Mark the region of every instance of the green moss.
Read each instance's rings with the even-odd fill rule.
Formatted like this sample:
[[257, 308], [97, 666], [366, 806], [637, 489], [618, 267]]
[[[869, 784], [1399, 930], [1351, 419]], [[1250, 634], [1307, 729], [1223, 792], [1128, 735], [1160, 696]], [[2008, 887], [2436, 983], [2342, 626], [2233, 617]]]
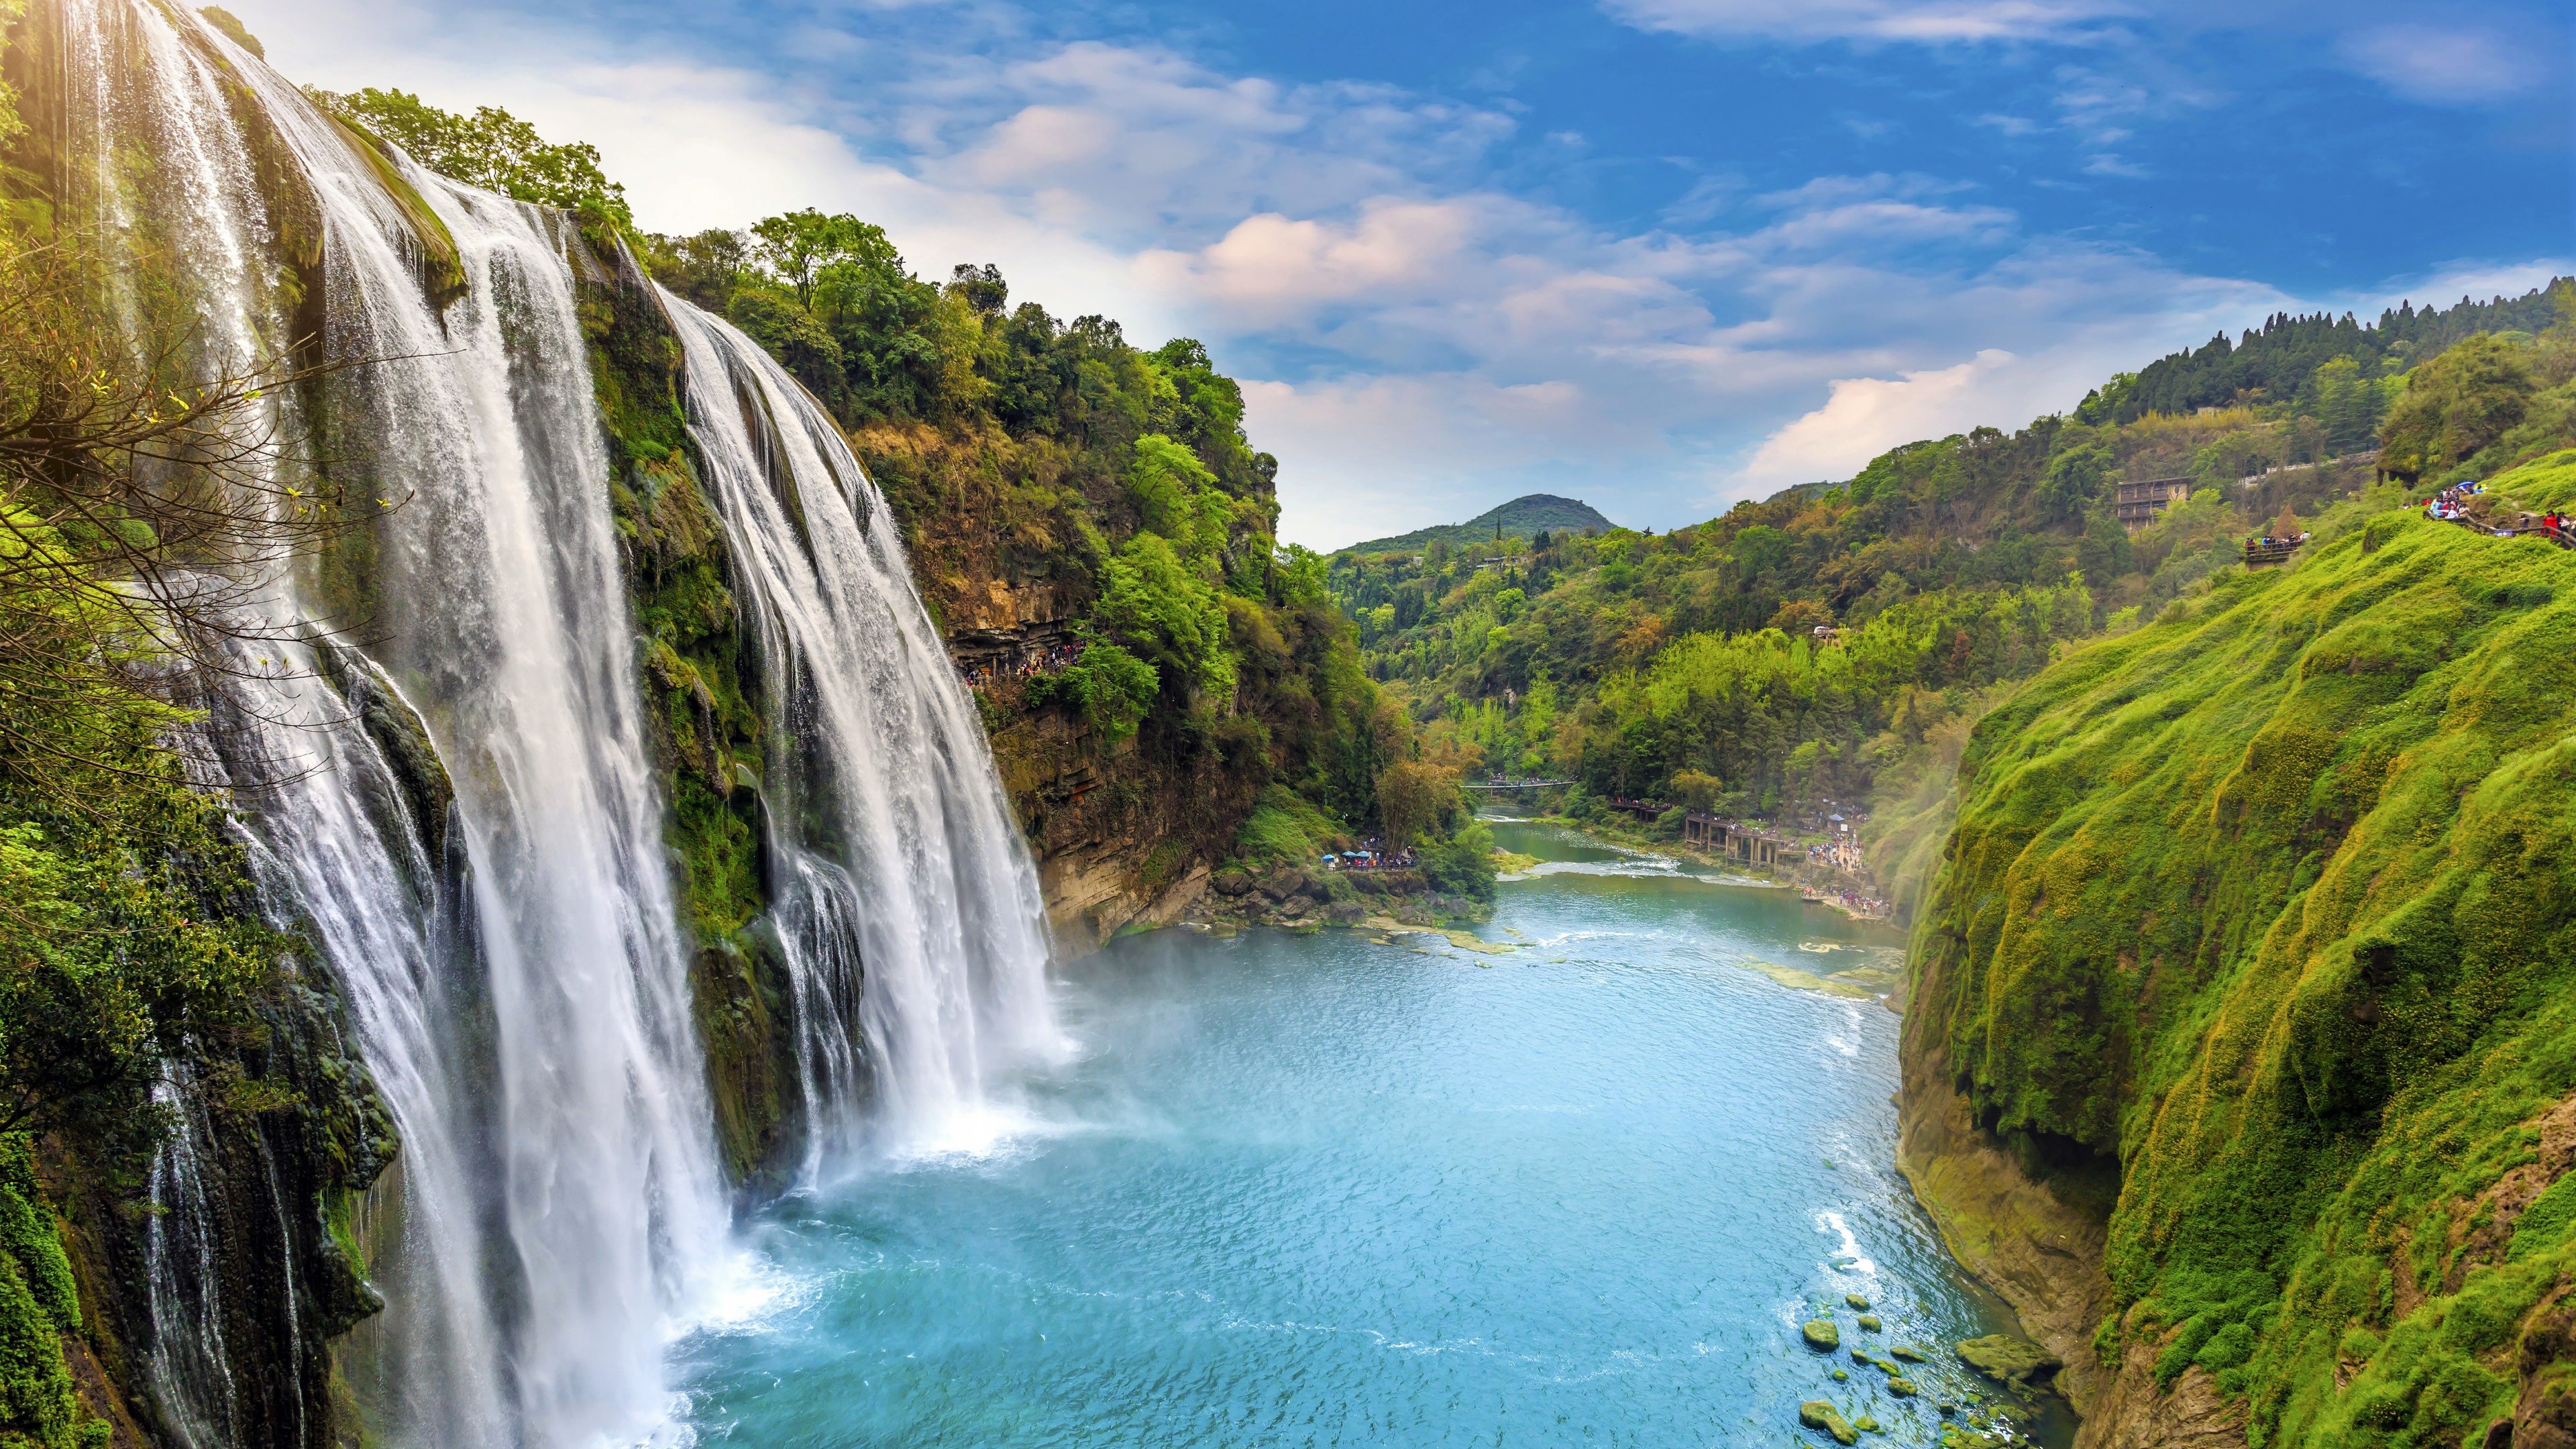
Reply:
[[335, 116], [331, 118], [354, 153], [371, 168], [403, 221], [406, 259], [415, 267], [431, 307], [439, 310], [462, 295], [467, 287], [459, 249], [444, 221], [400, 172], [383, 142], [367, 131]]
[[1799, 1421], [1803, 1427], [1824, 1432], [1844, 1446], [1858, 1443], [1859, 1433], [1829, 1401], [1808, 1401], [1799, 1405]]
[[1839, 1335], [1836, 1326], [1828, 1320], [1820, 1318], [1809, 1320], [1802, 1325], [1801, 1332], [1804, 1341], [1812, 1348], [1830, 1352], [1839, 1347]]
[[[2530, 1154], [2533, 1118], [2576, 1089], [2576, 819], [2576, 560], [2554, 548], [2389, 513], [2344, 533], [2286, 570], [2225, 579], [2185, 618], [2077, 650], [1984, 720], [1964, 759], [1959, 821], [1919, 929], [1910, 1048], [1942, 1055], [1979, 1118], [2047, 1178], [2117, 1173], [2106, 1268], [2124, 1311], [2099, 1346], [2148, 1337], [2163, 1383], [2197, 1365], [2250, 1404], [2255, 1438], [2266, 1445], [2450, 1443], [2511, 1408], [2513, 1381], [2491, 1366], [2568, 1260], [2564, 1200], [2544, 1197], [2510, 1239], [2467, 1233], [2479, 1194]], [[2507, 505], [2550, 506], [2576, 486], [2576, 455], [2559, 454], [2492, 484]], [[2393, 1284], [2404, 1276], [2424, 1294], [2401, 1315]]]

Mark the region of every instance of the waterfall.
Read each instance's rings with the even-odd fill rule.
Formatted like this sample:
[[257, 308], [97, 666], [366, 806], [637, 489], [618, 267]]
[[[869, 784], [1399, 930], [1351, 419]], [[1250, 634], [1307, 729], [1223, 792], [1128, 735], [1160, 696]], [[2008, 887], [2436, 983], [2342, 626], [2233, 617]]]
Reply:
[[[188, 265], [203, 353], [238, 360], [272, 353], [318, 318], [325, 355], [364, 364], [272, 406], [281, 432], [328, 440], [335, 475], [403, 505], [373, 526], [371, 659], [335, 644], [263, 644], [268, 662], [213, 733], [274, 912], [308, 932], [344, 989], [350, 1027], [403, 1139], [373, 1272], [388, 1301], [354, 1375], [377, 1441], [407, 1449], [545, 1449], [659, 1440], [671, 1431], [665, 1345], [721, 1287], [735, 1259], [659, 796], [646, 746], [636, 648], [608, 501], [611, 473], [567, 256], [581, 247], [562, 215], [447, 182], [398, 157], [370, 159], [302, 94], [184, 8], [143, 0], [52, 0], [62, 19], [76, 175], [103, 234], [146, 238]], [[760, 658], [775, 740], [766, 779], [776, 932], [788, 962], [807, 1122], [803, 1180], [816, 1182], [864, 1146], [936, 1148], [992, 1134], [996, 1076], [1056, 1049], [1039, 891], [972, 707], [911, 584], [892, 518], [830, 421], [766, 356], [730, 327], [666, 297], [687, 356], [689, 416]], [[148, 1369], [169, 1431], [192, 1448], [232, 1445], [236, 1435], [217, 1282], [191, 1265], [212, 1229], [193, 1183], [203, 1126], [190, 1117], [154, 1165]], [[426, 733], [454, 791], [443, 819], [430, 819], [369, 730], [372, 710]], [[424, 288], [421, 219], [387, 188], [386, 167], [452, 239], [462, 293]], [[274, 626], [319, 616], [318, 572], [263, 593]]]
[[183, 1449], [225, 1449], [236, 1442], [239, 1405], [223, 1334], [215, 1228], [205, 1184], [206, 1122], [183, 1073], [173, 1068], [153, 1087], [153, 1100], [170, 1114], [171, 1134], [154, 1152], [149, 1179], [149, 1201], [153, 1210], [145, 1230], [147, 1289], [157, 1332], [145, 1361], [145, 1380], [165, 1430]]
[[[262, 196], [245, 125], [271, 127], [319, 216], [324, 347], [333, 358], [379, 359], [332, 382], [325, 400], [332, 437], [373, 442], [353, 459], [377, 494], [408, 503], [377, 527], [385, 671], [417, 705], [453, 780], [463, 900], [421, 899], [420, 820], [394, 831], [367, 803], [382, 762], [320, 719], [310, 679], [260, 704], [296, 730], [279, 750], [319, 756], [256, 799], [260, 834], [346, 986], [362, 1049], [404, 1137], [401, 1231], [387, 1279], [402, 1296], [381, 1331], [387, 1437], [414, 1446], [570, 1445], [637, 1440], [669, 1414], [663, 1348], [729, 1258], [729, 1207], [718, 1171], [657, 796], [645, 747], [634, 648], [606, 496], [610, 472], [577, 315], [562, 217], [397, 165], [453, 239], [465, 294], [435, 309], [418, 279], [419, 241], [370, 163], [301, 93], [187, 13], [131, 0], [63, 0], [95, 150], [139, 152], [155, 162], [141, 186], [100, 169], [101, 222], [161, 227], [201, 288], [206, 344], [243, 355], [284, 334], [270, 197]], [[470, 984], [484, 1033], [455, 1008], [459, 985]], [[476, 943], [469, 961], [433, 949], [451, 934]], [[441, 910], [471, 918], [469, 933], [435, 929]]]
[[[736, 329], [664, 291], [683, 344], [690, 428], [735, 560], [733, 572], [765, 671], [774, 736], [794, 745], [774, 753], [766, 777], [780, 928], [792, 978], [810, 1127], [803, 1173], [809, 1182], [872, 1131], [898, 1152], [973, 1146], [1006, 1126], [984, 1094], [996, 1074], [1060, 1049], [1044, 979], [1047, 951], [1040, 894], [972, 705], [913, 587], [893, 516], [831, 420], [778, 363]], [[872, 1087], [871, 1112], [858, 1118], [863, 1086]], [[862, 1055], [873, 1080], [859, 1082]]]

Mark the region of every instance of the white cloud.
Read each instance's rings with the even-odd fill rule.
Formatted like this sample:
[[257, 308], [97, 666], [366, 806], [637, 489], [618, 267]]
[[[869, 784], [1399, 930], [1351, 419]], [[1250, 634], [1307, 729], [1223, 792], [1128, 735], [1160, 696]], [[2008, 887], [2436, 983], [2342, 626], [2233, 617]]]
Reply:
[[2333, 311], [2353, 310], [2362, 321], [2375, 322], [2380, 312], [2410, 301], [2419, 311], [2425, 307], [2448, 308], [2464, 298], [2484, 302], [2496, 297], [2517, 298], [2562, 276], [2576, 275], [2576, 255], [2507, 262], [2490, 259], [2454, 259], [2411, 277], [2392, 278], [2376, 287], [2335, 296], [2325, 303]]
[[1848, 476], [1873, 457], [1898, 444], [1959, 430], [1959, 419], [1991, 401], [1991, 383], [2018, 360], [2009, 352], [1990, 348], [1952, 367], [1907, 372], [1896, 378], [1838, 378], [1831, 381], [1828, 402], [1766, 437], [1744, 468], [1742, 478], [1757, 489]]
[[[694, 230], [808, 204], [884, 223], [916, 268], [935, 277], [956, 261], [998, 262], [1019, 299], [1118, 317], [1137, 341], [1199, 335], [1244, 385], [1254, 441], [1280, 457], [1285, 536], [1323, 547], [1471, 514], [1518, 490], [1581, 495], [1621, 520], [1662, 527], [1719, 512], [1736, 495], [1849, 470], [1890, 444], [2067, 406], [2108, 373], [2281, 305], [2268, 288], [2183, 273], [2135, 252], [2027, 236], [2018, 217], [1955, 180], [1919, 175], [1828, 176], [1753, 198], [1737, 177], [1701, 178], [1668, 221], [1701, 230], [1620, 233], [1496, 184], [1491, 154], [1517, 127], [1512, 114], [1357, 84], [1289, 85], [1224, 73], [1160, 47], [1030, 39], [1001, 7], [944, 10], [968, 36], [924, 45], [880, 26], [798, 32], [799, 57], [825, 57], [835, 76], [791, 78], [527, 18], [426, 10], [427, 0], [383, 0], [361, 26], [329, 0], [234, 0], [287, 71], [330, 86], [399, 85], [447, 105], [504, 104], [550, 134], [594, 140], [651, 229]], [[2107, 7], [1841, 5], [1815, 24], [1869, 17], [1878, 38], [1992, 38], [2114, 13]], [[2064, 75], [2062, 109], [2098, 141], [2155, 97]], [[1785, 5], [1720, 7], [1741, 21], [1792, 14]]]
[[2109, 0], [1607, 0], [1613, 14], [1643, 28], [1730, 39], [1766, 39], [1805, 42], [1832, 40], [1943, 43], [2083, 41], [2098, 34], [2104, 21], [2132, 13], [2130, 6]]
[[2470, 25], [2393, 24], [2363, 29], [2344, 36], [2336, 49], [2348, 65], [2411, 99], [2442, 105], [2467, 106], [2490, 104], [2522, 93], [2552, 74], [2546, 52], [2512, 40], [2496, 30]]

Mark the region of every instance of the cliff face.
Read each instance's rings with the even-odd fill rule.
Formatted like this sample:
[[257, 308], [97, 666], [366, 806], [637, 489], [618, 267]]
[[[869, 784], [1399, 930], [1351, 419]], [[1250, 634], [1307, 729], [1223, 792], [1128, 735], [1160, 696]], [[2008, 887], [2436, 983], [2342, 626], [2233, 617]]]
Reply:
[[[1072, 642], [1101, 599], [1096, 567], [1139, 532], [1140, 518], [1120, 479], [1083, 476], [1065, 450], [989, 428], [872, 423], [852, 431], [853, 445], [903, 517], [915, 581], [962, 669], [997, 669], [977, 692], [1001, 775], [1035, 854], [1059, 950], [1084, 954], [1130, 925], [1171, 923], [1199, 901], [1266, 783], [1320, 777], [1328, 756], [1362, 756], [1368, 688], [1349, 649], [1348, 625], [1321, 595], [1279, 604], [1227, 598], [1223, 645], [1236, 664], [1230, 698], [1192, 700], [1168, 687], [1130, 737], [1103, 730], [1079, 711], [1045, 699], [1033, 678], [1012, 678], [1012, 668]], [[1236, 542], [1237, 568], [1267, 575], [1270, 539], [1264, 524]], [[1263, 519], [1276, 515], [1275, 489], [1265, 476], [1244, 484], [1243, 513]], [[1358, 779], [1373, 785], [1373, 768], [1363, 761]]]
[[[2576, 1135], [2576, 884], [2567, 874], [2576, 810], [2576, 558], [2536, 539], [2504, 540], [2403, 514], [2384, 515], [2277, 571], [2237, 577], [2147, 628], [2070, 655], [1982, 723], [1962, 768], [1959, 818], [1917, 928], [1905, 1051], [1904, 1166], [1962, 1259], [1997, 1285], [2069, 1366], [2087, 1444], [2450, 1444], [2479, 1438], [2551, 1444], [2575, 1373], [2563, 1309], [2576, 1259]], [[2576, 454], [2559, 454], [2491, 485], [2551, 500], [2576, 484]]]

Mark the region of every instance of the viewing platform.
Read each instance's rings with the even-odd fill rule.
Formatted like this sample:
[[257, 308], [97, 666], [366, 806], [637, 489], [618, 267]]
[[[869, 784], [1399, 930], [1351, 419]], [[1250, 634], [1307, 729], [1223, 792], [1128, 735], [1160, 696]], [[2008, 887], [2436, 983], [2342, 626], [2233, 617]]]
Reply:
[[2303, 532], [2295, 538], [2279, 538], [2268, 536], [2247, 539], [2244, 543], [2244, 564], [2249, 569], [2276, 566], [2286, 562], [2308, 541], [2309, 535]]

